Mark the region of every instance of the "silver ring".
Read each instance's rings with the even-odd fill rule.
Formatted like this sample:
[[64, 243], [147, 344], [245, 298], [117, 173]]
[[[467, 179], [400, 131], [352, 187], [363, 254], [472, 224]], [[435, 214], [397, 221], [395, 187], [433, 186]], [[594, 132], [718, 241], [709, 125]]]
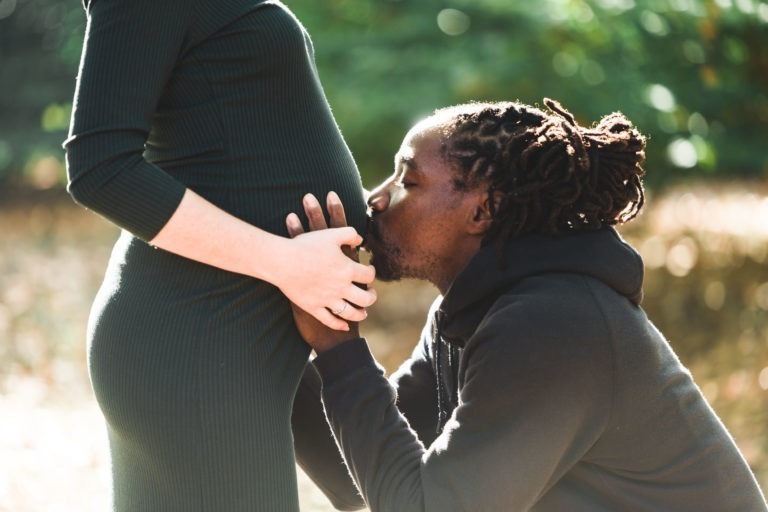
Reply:
[[336, 316], [340, 315], [341, 313], [345, 311], [349, 304], [349, 303], [345, 301], [343, 306], [337, 311], [332, 311], [332, 314]]

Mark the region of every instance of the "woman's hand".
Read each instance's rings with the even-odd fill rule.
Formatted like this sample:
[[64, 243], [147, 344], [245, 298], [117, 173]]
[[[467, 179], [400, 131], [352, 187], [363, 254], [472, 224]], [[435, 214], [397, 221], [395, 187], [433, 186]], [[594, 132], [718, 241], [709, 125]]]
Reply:
[[[208, 265], [264, 280], [278, 287], [292, 301], [331, 328], [342, 330], [349, 329], [346, 320], [355, 321], [365, 318], [365, 311], [344, 306], [348, 301], [364, 308], [372, 305], [376, 298], [374, 293], [357, 287], [354, 283], [369, 284], [376, 277], [373, 267], [360, 264], [345, 257], [342, 247], [348, 246], [357, 247], [363, 240], [352, 227], [343, 227], [304, 234], [293, 239], [281, 237], [260, 229], [220, 209], [191, 190], [187, 189], [176, 211], [159, 233], [150, 241], [152, 245]], [[340, 312], [335, 317], [330, 311]]]
[[[342, 342], [359, 336], [357, 322], [349, 323], [349, 333], [327, 328], [328, 323], [319, 321], [296, 304], [292, 303], [295, 322], [301, 335], [318, 353], [328, 349]], [[328, 231], [322, 208], [314, 196], [308, 194], [304, 199], [304, 208], [309, 220], [310, 233], [305, 233], [298, 216], [292, 212], [286, 219], [286, 224], [289, 234], [296, 240], [311, 235]], [[342, 203], [334, 192], [329, 192], [327, 199], [327, 206], [329, 214], [331, 227], [336, 229], [347, 225]], [[348, 299], [338, 315], [348, 319], [363, 319], [366, 315], [365, 310], [357, 306], [361, 303]], [[352, 262], [357, 262], [357, 253], [349, 244], [342, 247], [347, 258]], [[375, 291], [355, 286], [359, 290], [372, 295], [374, 301], [376, 297]]]
[[376, 299], [375, 293], [356, 286], [355, 283], [367, 284], [373, 281], [375, 273], [372, 267], [363, 265], [349, 259], [342, 250], [341, 246], [361, 244], [361, 237], [351, 228], [340, 228], [302, 234], [286, 242], [284, 249], [277, 256], [280, 260], [275, 262], [279, 272], [270, 280], [285, 294], [287, 298], [329, 327], [340, 330], [347, 330], [348, 326], [345, 320], [356, 321], [364, 319], [366, 315], [365, 310], [349, 306], [354, 303], [362, 308], [372, 305]]

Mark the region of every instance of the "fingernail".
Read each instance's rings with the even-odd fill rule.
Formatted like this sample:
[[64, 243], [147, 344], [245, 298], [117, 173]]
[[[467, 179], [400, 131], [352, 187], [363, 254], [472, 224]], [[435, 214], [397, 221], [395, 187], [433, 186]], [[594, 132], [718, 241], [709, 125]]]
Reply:
[[338, 204], [341, 202], [339, 197], [335, 191], [330, 191], [328, 194], [328, 200], [329, 202], [334, 204]]

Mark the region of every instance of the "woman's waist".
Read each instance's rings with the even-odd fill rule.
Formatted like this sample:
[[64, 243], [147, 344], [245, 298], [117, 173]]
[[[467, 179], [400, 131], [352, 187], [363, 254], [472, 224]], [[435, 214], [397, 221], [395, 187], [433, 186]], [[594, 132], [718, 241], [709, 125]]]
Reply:
[[143, 296], [150, 300], [192, 303], [221, 299], [226, 301], [238, 300], [247, 296], [249, 300], [270, 302], [276, 299], [283, 301], [281, 292], [270, 283], [245, 275], [225, 270], [174, 254], [165, 250], [156, 248], [124, 230], [114, 246], [110, 257], [102, 287], [112, 289], [112, 294], [130, 295], [134, 301]]

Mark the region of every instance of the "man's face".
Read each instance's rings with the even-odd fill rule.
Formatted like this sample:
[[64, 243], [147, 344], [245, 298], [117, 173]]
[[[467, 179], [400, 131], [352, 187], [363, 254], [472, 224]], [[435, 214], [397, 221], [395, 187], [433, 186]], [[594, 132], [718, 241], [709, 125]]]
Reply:
[[442, 157], [440, 130], [427, 120], [415, 126], [406, 136], [396, 156], [394, 174], [372, 192], [368, 202], [371, 212], [371, 220], [365, 246], [372, 256], [371, 263], [375, 266], [378, 278], [385, 281], [407, 278], [426, 279], [442, 289], [449, 284], [479, 247], [479, 238], [468, 235], [464, 229], [467, 217], [471, 217], [473, 195], [467, 191], [456, 190], [453, 183], [456, 173]]

